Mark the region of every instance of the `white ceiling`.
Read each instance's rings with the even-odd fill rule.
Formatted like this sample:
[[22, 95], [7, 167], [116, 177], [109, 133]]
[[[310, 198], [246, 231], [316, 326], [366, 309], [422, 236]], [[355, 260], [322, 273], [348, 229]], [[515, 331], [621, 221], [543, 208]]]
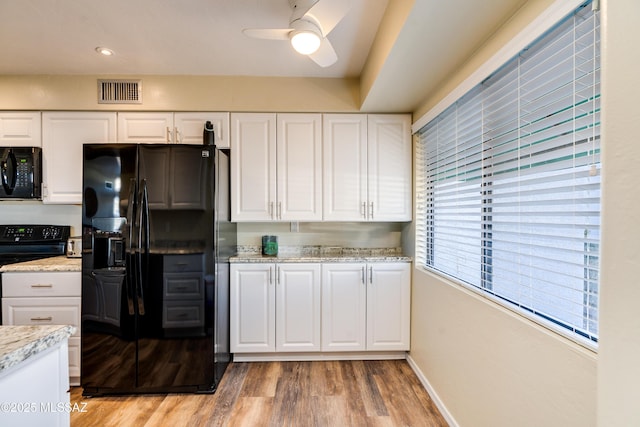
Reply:
[[[287, 28], [291, 12], [289, 0], [0, 0], [0, 74], [87, 74], [224, 75], [303, 77], [359, 77], [388, 3], [414, 0], [354, 0], [350, 11], [328, 36], [338, 55], [338, 63], [323, 69], [309, 59], [294, 52], [287, 42], [247, 38], [242, 32], [242, 28]], [[525, 0], [415, 0], [412, 11], [368, 94], [367, 109], [382, 111], [410, 111], [449, 73], [465, 59], [523, 4]], [[94, 51], [97, 46], [109, 47], [116, 54], [105, 58]]]

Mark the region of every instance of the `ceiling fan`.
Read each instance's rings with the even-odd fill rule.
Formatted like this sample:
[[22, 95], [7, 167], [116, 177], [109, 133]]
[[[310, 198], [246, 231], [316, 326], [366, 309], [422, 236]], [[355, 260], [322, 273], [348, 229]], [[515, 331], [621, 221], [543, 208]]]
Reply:
[[279, 29], [264, 29], [252, 28], [243, 30], [244, 34], [253, 38], [290, 41], [296, 51], [307, 56], [322, 67], [327, 67], [337, 62], [337, 55], [332, 45], [326, 37], [348, 12], [351, 7], [351, 0], [289, 0], [292, 13], [289, 23], [289, 28]]

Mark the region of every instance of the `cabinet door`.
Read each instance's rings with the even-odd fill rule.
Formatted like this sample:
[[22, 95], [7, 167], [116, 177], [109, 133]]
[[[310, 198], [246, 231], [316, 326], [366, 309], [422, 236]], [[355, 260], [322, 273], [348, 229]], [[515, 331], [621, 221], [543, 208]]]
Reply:
[[173, 123], [173, 113], [151, 112], [126, 112], [122, 113], [118, 113], [118, 142], [139, 143], [167, 143], [175, 141], [175, 131]]
[[202, 157], [202, 149], [197, 147], [177, 147], [173, 146], [171, 154], [171, 160], [169, 180], [169, 186], [171, 193], [171, 207], [174, 209], [205, 209], [206, 170], [209, 159]]
[[42, 116], [43, 124], [43, 203], [82, 204], [82, 167], [83, 151], [82, 144], [87, 143], [103, 143], [115, 141], [116, 133], [116, 113], [104, 112], [43, 112]]
[[174, 113], [174, 122], [176, 130], [176, 142], [187, 144], [203, 144], [203, 132], [205, 123], [209, 121], [214, 125], [215, 145], [218, 148], [230, 148], [229, 117], [229, 113], [223, 112], [199, 112], [195, 113]]
[[169, 185], [169, 178], [171, 171], [171, 159], [169, 147], [145, 146], [140, 148], [139, 169], [139, 178], [146, 180], [147, 186], [149, 209], [169, 209], [170, 205], [169, 194], [170, 194]]
[[42, 146], [41, 116], [41, 112], [0, 112], [0, 146], [11, 146], [16, 147], [21, 146], [38, 147]]
[[409, 350], [410, 334], [410, 263], [375, 263], [368, 265], [367, 316], [367, 350]]
[[323, 160], [324, 164], [323, 175], [323, 220], [328, 221], [362, 221], [367, 219], [367, 120], [366, 115], [356, 114], [324, 114], [323, 119]]
[[277, 220], [290, 221], [317, 221], [322, 220], [322, 149], [321, 128], [322, 118], [321, 114], [278, 114], [277, 119], [277, 210], [275, 214]]
[[231, 264], [230, 269], [231, 274], [230, 283], [230, 329], [231, 341], [230, 345], [232, 353], [266, 352], [275, 352], [275, 287], [274, 282], [275, 268], [274, 264]]
[[412, 217], [411, 205], [412, 171], [411, 154], [412, 149], [411, 142], [410, 117], [406, 115], [368, 115], [368, 205], [369, 220], [376, 221], [410, 221]]
[[237, 113], [231, 114], [232, 132], [231, 138], [232, 162], [231, 191], [232, 215], [232, 221], [269, 221], [274, 219], [276, 196], [276, 114], [258, 113]]
[[322, 351], [358, 351], [365, 350], [366, 346], [365, 334], [366, 330], [366, 267], [364, 263], [346, 263], [332, 264], [328, 263], [322, 265]]
[[276, 289], [276, 351], [298, 352], [303, 351], [320, 351], [321, 326], [320, 322], [321, 294], [320, 264], [281, 264], [276, 267], [277, 280]]

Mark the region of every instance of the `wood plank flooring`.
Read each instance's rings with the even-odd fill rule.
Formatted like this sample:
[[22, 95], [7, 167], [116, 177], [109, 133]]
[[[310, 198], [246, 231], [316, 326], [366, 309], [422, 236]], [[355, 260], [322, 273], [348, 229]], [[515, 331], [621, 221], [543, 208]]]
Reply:
[[72, 387], [71, 402], [79, 404], [87, 412], [72, 412], [71, 427], [142, 426], [387, 426], [448, 426], [413, 371], [405, 360], [382, 361], [265, 362], [230, 363], [216, 393], [203, 395], [181, 394], [99, 397], [83, 397], [81, 387]]

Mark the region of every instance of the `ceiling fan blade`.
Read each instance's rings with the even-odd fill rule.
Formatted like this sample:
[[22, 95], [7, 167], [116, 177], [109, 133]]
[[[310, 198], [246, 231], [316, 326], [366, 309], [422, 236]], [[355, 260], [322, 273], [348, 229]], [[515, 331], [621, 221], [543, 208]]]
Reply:
[[352, 7], [352, 0], [318, 0], [304, 16], [311, 16], [320, 26], [320, 28], [324, 37], [343, 19]]
[[246, 36], [259, 39], [276, 40], [289, 40], [289, 34], [293, 29], [258, 29], [254, 28], [252, 29], [245, 29], [242, 31]]
[[319, 49], [315, 53], [308, 55], [312, 60], [322, 67], [327, 67], [333, 64], [337, 61], [337, 55], [331, 44], [328, 39], [324, 38], [321, 42]]

